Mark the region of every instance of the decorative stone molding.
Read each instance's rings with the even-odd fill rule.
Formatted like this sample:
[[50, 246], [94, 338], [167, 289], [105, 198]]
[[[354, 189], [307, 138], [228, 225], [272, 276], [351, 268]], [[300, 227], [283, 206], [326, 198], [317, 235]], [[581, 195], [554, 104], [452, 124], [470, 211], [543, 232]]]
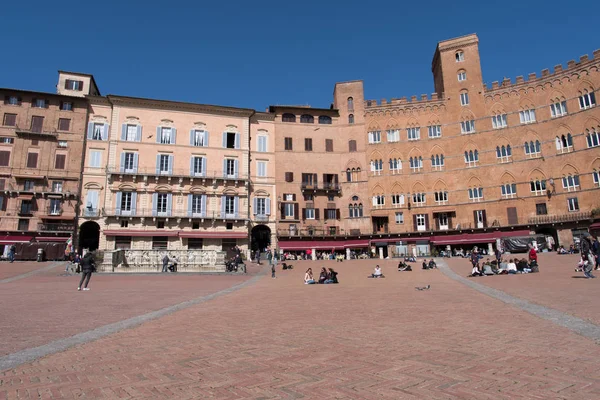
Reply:
[[175, 261], [177, 265], [178, 272], [225, 272], [225, 252], [213, 250], [117, 250], [110, 252], [106, 252], [103, 263], [98, 268], [99, 272], [139, 273], [142, 272], [161, 272], [163, 263], [162, 260], [166, 254], [171, 258], [170, 265]]

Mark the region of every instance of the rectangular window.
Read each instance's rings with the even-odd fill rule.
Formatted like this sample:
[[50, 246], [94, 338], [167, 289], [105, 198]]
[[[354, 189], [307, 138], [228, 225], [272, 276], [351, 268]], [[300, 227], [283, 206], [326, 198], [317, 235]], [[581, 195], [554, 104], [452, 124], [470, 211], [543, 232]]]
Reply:
[[349, 143], [349, 152], [356, 152], [357, 150], [357, 145], [356, 140], [349, 140], [348, 145]]
[[580, 180], [578, 175], [569, 175], [567, 176], [562, 178], [562, 180], [563, 188], [567, 190], [569, 192], [576, 191], [579, 189], [580, 185]]
[[289, 182], [287, 183], [293, 182], [293, 172], [285, 172], [285, 182]]
[[206, 171], [203, 170], [203, 164], [205, 164], [203, 160], [203, 157], [198, 157], [196, 156], [192, 158], [193, 167], [193, 171], [192, 172], [194, 176], [204, 176]]
[[58, 122], [58, 130], [63, 131], [69, 131], [70, 129], [70, 124], [71, 120], [69, 119], [64, 118], [60, 118]]
[[468, 93], [465, 92], [460, 94], [460, 98], [461, 106], [465, 106], [469, 104], [469, 98]]
[[162, 144], [174, 144], [174, 141], [173, 132], [172, 128], [167, 127], [164, 127], [160, 128], [160, 138], [159, 143]]
[[225, 214], [228, 215], [234, 215], [235, 213], [235, 208], [234, 210], [235, 204], [235, 200], [234, 196], [224, 196], [225, 206], [224, 205]]
[[467, 120], [469, 121], [465, 121], [461, 122], [461, 133], [465, 134], [467, 133], [471, 133], [475, 132], [475, 121], [473, 120]]
[[325, 213], [326, 220], [333, 220], [337, 219], [337, 209], [327, 209], [326, 208]]
[[48, 104], [46, 100], [44, 99], [33, 99], [32, 104], [32, 108], [47, 108]]
[[592, 107], [596, 105], [595, 93], [593, 92], [587, 92], [581, 96], [579, 96], [579, 99], [580, 109], [586, 109]]
[[192, 195], [191, 198], [191, 209], [192, 215], [204, 215], [207, 211], [203, 209], [202, 204], [203, 203], [202, 199], [202, 195]]
[[43, 129], [43, 127], [44, 117], [40, 116], [32, 116], [31, 125], [31, 131], [37, 133], [41, 133]]
[[389, 143], [398, 142], [400, 141], [400, 132], [398, 129], [394, 129], [392, 130], [388, 130], [386, 131], [387, 135], [387, 140]]
[[284, 142], [285, 150], [291, 151], [292, 149], [293, 151], [293, 142], [291, 137], [286, 137], [285, 139], [284, 137]]
[[133, 197], [132, 192], [121, 192], [121, 201], [119, 205], [121, 211], [129, 212], [132, 211], [132, 199]]
[[267, 214], [267, 208], [266, 203], [267, 205], [267, 199], [265, 198], [255, 198], [255, 203], [256, 209], [254, 210], [256, 215], [262, 216], [266, 216]]
[[62, 212], [62, 200], [58, 199], [50, 199], [50, 203], [48, 211], [49, 216], [50, 215], [60, 215]]
[[60, 148], [67, 148], [68, 146], [68, 145], [67, 141], [58, 141], [57, 146]]
[[417, 229], [417, 231], [425, 231], [426, 229], [426, 214], [417, 214], [416, 216], [415, 214], [415, 218]]
[[20, 106], [21, 104], [21, 100], [19, 97], [15, 96], [5, 96], [4, 104], [9, 105]]
[[266, 177], [267, 175], [267, 161], [257, 161], [257, 176], [260, 177]]
[[123, 165], [124, 171], [125, 172], [134, 172], [135, 168], [135, 153], [127, 152], [128, 153], [124, 153]]
[[90, 153], [90, 158], [89, 167], [94, 168], [99, 168], [101, 167], [102, 159], [102, 151], [96, 150], [91, 150]]
[[312, 145], [312, 139], [310, 138], [305, 138], [305, 151], [311, 151], [313, 150]]
[[10, 156], [11, 152], [9, 151], [0, 151], [0, 166], [9, 166]]
[[24, 191], [34, 191], [35, 189], [35, 182], [30, 180], [26, 180], [24, 183]]
[[374, 207], [383, 207], [385, 204], [385, 196], [383, 195], [377, 195], [372, 198]]
[[315, 219], [315, 209], [313, 208], [306, 208], [305, 211], [305, 218], [308, 219]]
[[226, 159], [226, 169], [225, 173], [227, 177], [234, 178], [238, 175], [237, 174], [235, 168], [235, 160], [233, 159]]
[[159, 173], [162, 174], [168, 174], [169, 172], [169, 163], [170, 157], [169, 155], [161, 154], [159, 158]]
[[445, 161], [444, 156], [443, 154], [440, 155], [438, 154], [431, 156], [431, 162], [433, 171], [434, 170], [440, 171], [443, 169]]
[[53, 193], [60, 193], [62, 192], [63, 182], [61, 181], [53, 181], [52, 183], [52, 187], [51, 189]]
[[60, 104], [59, 109], [62, 111], [73, 111], [73, 104], [74, 103], [70, 102], [61, 101]]
[[78, 91], [82, 91], [83, 89], [83, 81], [79, 81], [68, 79], [65, 82], [65, 89], [69, 90]]
[[152, 249], [155, 250], [166, 250], [168, 247], [168, 237], [157, 236], [153, 236], [155, 237], [152, 237]]
[[409, 159], [409, 165], [413, 173], [419, 172], [422, 170], [423, 166], [423, 162], [422, 157], [416, 158], [418, 157], [412, 157], [410, 158]]
[[239, 147], [237, 146], [236, 145], [236, 135], [238, 135], [234, 132], [226, 132], [225, 135], [224, 142], [225, 148], [234, 149]]
[[137, 135], [138, 127], [137, 125], [127, 124], [126, 129], [125, 140], [134, 142], [137, 141]]
[[92, 134], [90, 138], [92, 140], [99, 140], [99, 141], [103, 140], [103, 133], [105, 128], [103, 123], [94, 123], [92, 127]]
[[593, 176], [593, 181], [595, 186], [600, 186], [600, 172], [594, 170], [592, 174]]
[[437, 138], [441, 137], [442, 134], [441, 129], [441, 125], [431, 125], [433, 126], [428, 126], [428, 134], [429, 138]]
[[158, 193], [156, 199], [157, 199], [156, 204], [156, 209], [159, 214], [163, 213], [163, 214], [168, 212], [168, 194], [164, 193]]
[[402, 212], [396, 212], [395, 215], [395, 223], [398, 224], [403, 224], [404, 222], [404, 217]]
[[28, 231], [29, 229], [29, 220], [27, 219], [19, 219], [18, 222], [18, 230], [21, 231]]
[[563, 116], [567, 114], [567, 110], [566, 101], [561, 101], [563, 102], [557, 102], [553, 104], [550, 105], [551, 111], [551, 117], [554, 118]]
[[27, 154], [27, 158], [26, 167], [29, 168], [37, 168], [38, 158], [38, 153], [29, 153]]
[[27, 215], [32, 214], [33, 210], [33, 204], [32, 200], [22, 200], [21, 203], [19, 213]]
[[257, 137], [257, 151], [260, 152], [267, 152], [267, 136], [261, 135]]
[[327, 139], [326, 138], [325, 143], [326, 152], [333, 152], [333, 140], [331, 139]]
[[295, 218], [295, 208], [293, 203], [285, 203], [284, 206], [284, 214], [286, 218]]
[[502, 114], [498, 115], [492, 116], [492, 124], [494, 129], [499, 129], [508, 127], [507, 126], [507, 114]]
[[56, 154], [55, 159], [55, 169], [65, 170], [66, 159], [66, 155], [64, 154]]
[[284, 201], [294, 201], [296, 200], [295, 195], [296, 194], [284, 194]]
[[391, 202], [393, 206], [398, 207], [404, 205], [405, 201], [405, 196], [401, 194], [394, 194], [392, 195], [391, 196]]
[[369, 144], [372, 144], [381, 143], [381, 131], [370, 131], [372, 132], [368, 132], [368, 140]]
[[408, 140], [419, 140], [420, 138], [420, 127], [410, 127], [412, 128], [407, 128], [407, 132]]
[[4, 114], [3, 125], [6, 126], [16, 126], [16, 122], [17, 114], [12, 114], [6, 113]]
[[131, 249], [132, 236], [118, 236], [116, 237], [115, 238], [115, 249], [118, 250], [120, 249], [125, 250]]
[[536, 206], [536, 215], [547, 215], [547, 208], [546, 203], [537, 203]]
[[512, 183], [514, 184], [505, 184], [501, 186], [501, 192], [502, 198], [508, 199], [509, 198], [515, 198], [517, 193], [516, 184]]
[[473, 202], [479, 202], [483, 200], [483, 188], [479, 187], [480, 188], [472, 188], [468, 189], [468, 193], [470, 201]]
[[536, 122], [536, 120], [535, 109], [528, 109], [530, 110], [526, 110], [520, 111], [519, 116], [520, 114], [520, 120], [521, 124], [527, 124]]
[[461, 82], [466, 80], [466, 72], [462, 71], [458, 73], [458, 81]]
[[576, 198], [568, 198], [567, 200], [568, 204], [568, 208], [569, 212], [574, 212], [579, 211], [578, 199]]

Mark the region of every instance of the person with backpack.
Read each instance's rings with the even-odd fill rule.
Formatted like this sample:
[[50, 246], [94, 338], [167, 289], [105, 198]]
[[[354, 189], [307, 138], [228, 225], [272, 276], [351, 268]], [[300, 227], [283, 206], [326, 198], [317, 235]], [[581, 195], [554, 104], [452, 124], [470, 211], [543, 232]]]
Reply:
[[595, 264], [595, 257], [592, 251], [591, 235], [587, 232], [585, 232], [582, 237], [580, 241], [581, 258], [584, 262], [583, 272], [587, 279], [596, 277], [592, 274]]
[[168, 271], [169, 263], [170, 259], [167, 253], [166, 253], [162, 259], [162, 271], [163, 273], [167, 273]]
[[[83, 290], [86, 291], [91, 290], [87, 287], [91, 278], [92, 273], [96, 271], [95, 259], [92, 252], [88, 252], [81, 260], [81, 264], [82, 274], [79, 285], [77, 290], [79, 291]], [[84, 285], [82, 290], [82, 284]], [[83, 283], [85, 279], [85, 284]]]
[[15, 244], [12, 244], [9, 249], [8, 256], [10, 263], [13, 263], [14, 261], [15, 256], [16, 252], [16, 248]]

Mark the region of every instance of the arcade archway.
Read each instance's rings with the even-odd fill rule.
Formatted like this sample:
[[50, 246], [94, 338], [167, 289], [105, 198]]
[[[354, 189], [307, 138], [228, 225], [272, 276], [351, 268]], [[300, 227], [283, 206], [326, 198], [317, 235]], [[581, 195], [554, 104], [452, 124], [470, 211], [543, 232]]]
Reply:
[[82, 249], [88, 249], [91, 251], [97, 250], [99, 246], [100, 232], [100, 226], [96, 222], [92, 221], [87, 221], [80, 226], [79, 237], [79, 244], [78, 249], [80, 253]]
[[268, 226], [262, 225], [257, 225], [252, 228], [251, 235], [251, 248], [254, 252], [259, 249], [262, 251], [271, 244], [271, 230]]

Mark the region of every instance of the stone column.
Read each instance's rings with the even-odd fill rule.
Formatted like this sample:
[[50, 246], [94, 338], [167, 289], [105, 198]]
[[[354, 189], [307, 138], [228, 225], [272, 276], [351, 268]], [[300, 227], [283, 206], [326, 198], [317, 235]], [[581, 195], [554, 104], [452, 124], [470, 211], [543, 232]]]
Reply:
[[383, 253], [383, 247], [379, 247], [379, 258], [382, 259], [384, 258]]
[[348, 247], [346, 250], [346, 259], [349, 260], [351, 259], [351, 251]]
[[492, 243], [488, 243], [488, 254], [490, 255], [494, 254], [494, 252], [493, 248]]
[[313, 261], [317, 260], [316, 259], [316, 251], [313, 247], [313, 249], [311, 249], [312, 254], [311, 255]]

